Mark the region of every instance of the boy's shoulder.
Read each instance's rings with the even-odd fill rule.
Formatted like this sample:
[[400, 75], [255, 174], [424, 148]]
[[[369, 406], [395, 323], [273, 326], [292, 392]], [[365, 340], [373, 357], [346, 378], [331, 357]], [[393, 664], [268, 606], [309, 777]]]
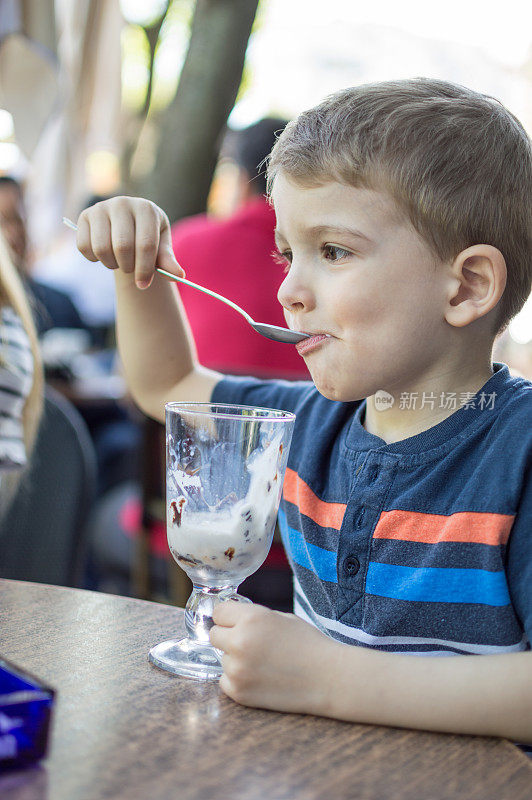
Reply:
[[317, 432], [330, 422], [337, 422], [352, 414], [362, 401], [341, 402], [328, 399], [321, 394], [312, 381], [300, 380], [294, 381], [277, 379], [267, 380], [252, 377], [226, 376], [216, 385], [212, 397], [212, 402], [234, 403], [267, 407], [296, 413], [296, 427], [312, 426]]
[[507, 478], [518, 473], [528, 472], [532, 464], [532, 382], [520, 376], [509, 376], [505, 390], [500, 397], [495, 398], [494, 408], [487, 419], [488, 425], [477, 428], [477, 442], [480, 435], [482, 450], [489, 455], [490, 460], [495, 459], [504, 469]]
[[[508, 381], [508, 386], [501, 399], [502, 400], [500, 412], [497, 416], [497, 423], [509, 431], [532, 437], [532, 382], [528, 380], [520, 375], [510, 374]], [[497, 397], [494, 402], [497, 403]]]

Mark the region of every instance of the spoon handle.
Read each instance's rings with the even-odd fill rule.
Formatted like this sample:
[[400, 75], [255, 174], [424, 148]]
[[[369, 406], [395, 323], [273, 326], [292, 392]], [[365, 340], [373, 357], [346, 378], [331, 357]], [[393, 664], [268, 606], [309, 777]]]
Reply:
[[78, 229], [78, 226], [72, 221], [68, 218], [66, 217], [62, 217], [62, 222], [68, 227], [75, 231], [79, 230]]
[[[181, 278], [160, 268], [156, 268], [156, 271], [165, 276], [177, 282], [187, 285], [221, 301], [229, 306], [242, 315], [250, 324], [254, 324], [254, 319], [238, 305], [221, 295], [211, 290], [183, 278]], [[78, 231], [78, 226], [68, 218], [64, 217], [61, 219], [65, 225], [73, 230]]]
[[156, 271], [165, 276], [177, 282], [182, 283], [200, 291], [212, 297], [221, 301], [229, 306], [242, 315], [251, 325], [255, 322], [252, 317], [240, 307], [236, 304], [223, 296], [211, 290], [183, 278], [179, 277], [160, 268], [156, 268]]

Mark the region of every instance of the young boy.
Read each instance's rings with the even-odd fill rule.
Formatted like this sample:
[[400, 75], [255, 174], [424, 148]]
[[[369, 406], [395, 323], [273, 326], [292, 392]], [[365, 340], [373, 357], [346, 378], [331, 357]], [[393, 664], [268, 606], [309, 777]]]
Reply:
[[182, 276], [171, 250], [168, 219], [160, 209], [143, 199], [117, 198], [85, 211], [79, 219], [78, 247], [88, 257], [117, 270], [118, 340], [130, 388], [142, 410], [163, 422], [165, 401], [188, 400], [236, 403], [282, 408], [297, 413], [279, 522], [294, 573], [296, 616], [229, 602], [217, 606], [210, 640], [225, 652], [221, 689], [239, 703], [278, 710], [318, 714], [353, 721], [451, 732], [501, 736], [532, 744], [532, 384], [491, 360], [493, 340], [523, 305], [531, 290], [532, 164], [530, 141], [517, 120], [495, 100], [441, 81], [419, 79], [363, 86], [340, 92], [288, 125], [272, 151], [268, 181], [277, 218], [277, 242], [286, 275], [278, 294], [289, 326], [312, 334], [298, 346], [315, 384], [230, 378], [200, 367], [175, 287], [154, 272], [155, 264]]

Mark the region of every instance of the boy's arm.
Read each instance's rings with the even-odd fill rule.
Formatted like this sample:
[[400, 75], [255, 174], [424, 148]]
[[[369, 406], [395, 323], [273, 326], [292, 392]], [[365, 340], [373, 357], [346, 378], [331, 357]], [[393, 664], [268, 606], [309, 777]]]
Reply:
[[331, 685], [325, 715], [347, 720], [444, 732], [505, 737], [523, 743], [532, 743], [532, 654], [527, 652], [488, 656], [422, 657], [391, 654], [345, 646], [334, 659], [337, 681]]
[[260, 607], [228, 602], [216, 606], [213, 615], [216, 624], [210, 631], [211, 642], [224, 651], [224, 674], [219, 684], [225, 693], [242, 704], [282, 711], [314, 714], [349, 721], [453, 733], [498, 736], [525, 743], [532, 743], [532, 652], [482, 656], [423, 657], [383, 652], [345, 644], [331, 639], [297, 617]]
[[97, 204], [82, 213], [78, 222], [78, 248], [90, 261], [99, 261], [116, 272], [117, 316], [117, 340], [127, 382], [134, 399], [144, 412], [164, 422], [164, 403], [170, 400], [209, 401], [214, 387], [223, 375], [199, 366], [191, 332], [178, 293], [172, 283], [154, 271], [159, 266], [179, 276], [185, 274], [177, 263], [172, 250], [169, 220], [163, 211], [149, 201], [137, 198], [118, 197]]
[[173, 400], [208, 402], [215, 385], [223, 376], [215, 371], [207, 369], [198, 364], [194, 340], [179, 295], [170, 281], [156, 274], [150, 287], [142, 291], [137, 288], [132, 275], [116, 272], [117, 315], [116, 324], [118, 346], [127, 383], [135, 401], [146, 414], [164, 423], [164, 403]]

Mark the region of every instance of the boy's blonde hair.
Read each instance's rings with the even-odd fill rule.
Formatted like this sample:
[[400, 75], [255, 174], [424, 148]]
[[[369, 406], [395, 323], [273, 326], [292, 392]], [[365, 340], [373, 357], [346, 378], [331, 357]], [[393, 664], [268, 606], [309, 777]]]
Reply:
[[[0, 307], [9, 306], [17, 313], [21, 320], [29, 339], [33, 357], [34, 371], [32, 388], [24, 406], [23, 417], [24, 436], [27, 453], [31, 452], [39, 425], [42, 409], [43, 385], [43, 375], [37, 335], [30, 308], [25, 291], [16, 268], [13, 263], [6, 241], [0, 231]], [[20, 478], [19, 473], [15, 473], [3, 475], [0, 496], [0, 515], [5, 511], [9, 502], [13, 497]]]
[[338, 92], [289, 123], [274, 146], [268, 162], [268, 188], [270, 192], [277, 173], [281, 171], [301, 185], [314, 185], [333, 180], [349, 185], [385, 191], [393, 197], [399, 209], [442, 261], [452, 260], [463, 250], [475, 244], [490, 244], [499, 249], [506, 260], [508, 279], [496, 316], [494, 334], [502, 332], [523, 306], [532, 289], [532, 156], [530, 139], [518, 120], [496, 99], [444, 81], [420, 78], [363, 85]]

